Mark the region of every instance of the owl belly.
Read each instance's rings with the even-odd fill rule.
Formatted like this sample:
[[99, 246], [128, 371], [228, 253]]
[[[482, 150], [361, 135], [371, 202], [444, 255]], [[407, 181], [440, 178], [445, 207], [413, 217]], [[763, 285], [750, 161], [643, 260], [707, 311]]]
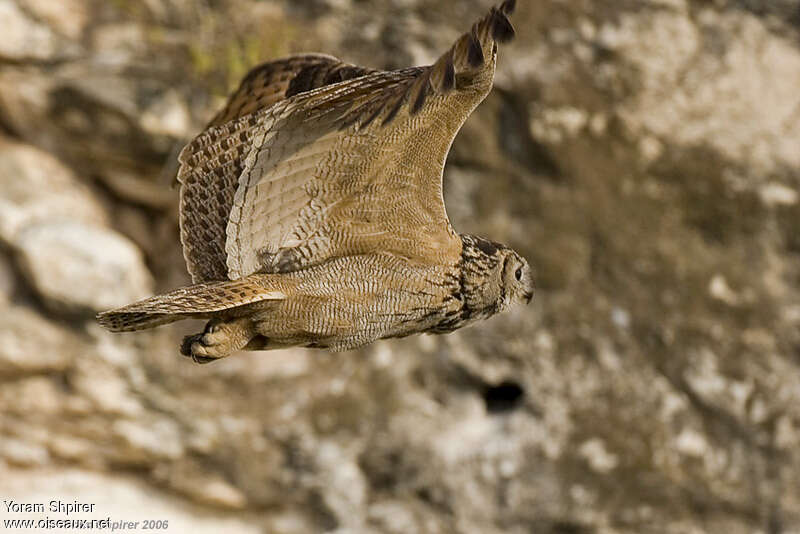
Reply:
[[283, 346], [295, 345], [343, 350], [352, 349], [382, 338], [399, 337], [430, 330], [459, 305], [452, 297], [459, 283], [446, 266], [421, 266], [387, 254], [338, 258], [309, 269], [280, 275], [295, 278], [298, 283], [289, 297], [254, 316], [257, 331], [272, 344]]

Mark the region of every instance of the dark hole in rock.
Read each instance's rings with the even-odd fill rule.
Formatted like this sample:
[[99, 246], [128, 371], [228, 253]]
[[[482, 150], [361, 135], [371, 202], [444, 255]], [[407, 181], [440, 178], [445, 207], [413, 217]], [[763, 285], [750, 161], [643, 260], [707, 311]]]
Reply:
[[515, 382], [511, 381], [504, 381], [494, 386], [487, 386], [483, 393], [483, 398], [488, 412], [496, 414], [511, 411], [520, 405], [524, 394], [523, 388]]

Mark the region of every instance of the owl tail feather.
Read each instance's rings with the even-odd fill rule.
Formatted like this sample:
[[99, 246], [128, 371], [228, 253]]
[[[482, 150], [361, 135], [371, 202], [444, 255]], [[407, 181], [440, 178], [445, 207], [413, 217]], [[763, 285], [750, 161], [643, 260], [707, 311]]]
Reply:
[[219, 312], [229, 311], [235, 314], [235, 308], [260, 302], [285, 299], [287, 294], [274, 288], [273, 275], [260, 275], [256, 274], [237, 280], [206, 283], [183, 287], [162, 295], [158, 295], [112, 310], [99, 313], [96, 318], [100, 325], [112, 332], [125, 332], [151, 328], [189, 318], [206, 319]]
[[189, 317], [188, 315], [178, 314], [163, 314], [148, 312], [143, 312], [121, 311], [121, 309], [102, 312], [97, 315], [97, 319], [100, 325], [111, 332], [127, 332], [148, 329], [178, 321]]

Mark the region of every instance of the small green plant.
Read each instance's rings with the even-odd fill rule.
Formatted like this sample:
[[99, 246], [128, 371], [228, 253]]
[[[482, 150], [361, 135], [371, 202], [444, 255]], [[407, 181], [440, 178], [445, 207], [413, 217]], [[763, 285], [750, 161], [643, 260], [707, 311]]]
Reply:
[[202, 79], [213, 95], [223, 96], [229, 93], [252, 67], [262, 62], [287, 54], [289, 50], [287, 43], [291, 42], [295, 33], [292, 25], [287, 23], [282, 13], [269, 12], [254, 16], [242, 22], [224, 11], [213, 16], [205, 17], [188, 45], [192, 69], [197, 76]]

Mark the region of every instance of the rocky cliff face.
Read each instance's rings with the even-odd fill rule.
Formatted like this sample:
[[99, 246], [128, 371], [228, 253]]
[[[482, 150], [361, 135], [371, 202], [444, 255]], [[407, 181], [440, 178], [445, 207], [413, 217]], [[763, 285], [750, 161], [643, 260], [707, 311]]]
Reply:
[[170, 518], [173, 531], [309, 532], [625, 532], [797, 532], [800, 528], [800, 3], [796, 0], [519, 1], [516, 42], [500, 50], [496, 89], [465, 126], [454, 146], [445, 175], [446, 202], [455, 228], [509, 243], [531, 260], [539, 289], [532, 305], [451, 335], [380, 342], [362, 351], [338, 354], [301, 350], [242, 354], [203, 368], [177, 356], [177, 343], [195, 324], [130, 335], [109, 335], [92, 322], [94, 312], [187, 283], [177, 235], [175, 189], [171, 188], [177, 151], [217, 109], [226, 91], [255, 63], [292, 52], [321, 50], [370, 67], [391, 68], [430, 62], [488, 5], [485, 1], [311, 0], [292, 2], [153, 0], [0, 0], [0, 459], [0, 493], [20, 500], [71, 497], [97, 502], [99, 510], [133, 519]]

